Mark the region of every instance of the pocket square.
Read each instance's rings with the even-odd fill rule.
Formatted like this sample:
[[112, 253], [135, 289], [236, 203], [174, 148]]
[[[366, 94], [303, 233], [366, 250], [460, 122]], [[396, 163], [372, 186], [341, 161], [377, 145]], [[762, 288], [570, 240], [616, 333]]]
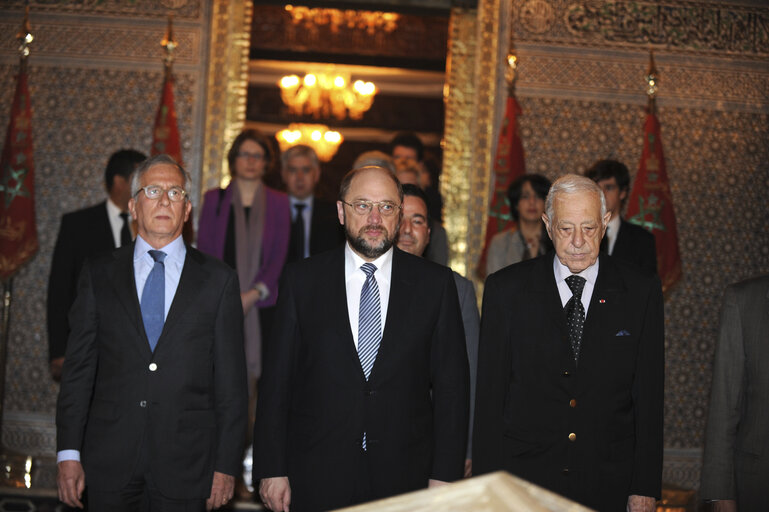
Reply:
[[623, 336], [630, 336], [630, 332], [626, 330], [620, 330], [614, 335], [618, 337]]

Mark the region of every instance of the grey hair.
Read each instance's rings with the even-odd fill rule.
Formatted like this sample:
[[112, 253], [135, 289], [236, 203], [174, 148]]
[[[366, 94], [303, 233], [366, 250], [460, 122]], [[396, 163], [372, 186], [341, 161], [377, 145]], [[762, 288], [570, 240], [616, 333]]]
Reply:
[[371, 167], [369, 166], [380, 167], [388, 170], [395, 175], [396, 173], [396, 168], [393, 159], [385, 153], [375, 150], [367, 151], [359, 155], [353, 164], [352, 168], [353, 170], [365, 167]]
[[282, 168], [285, 169], [290, 159], [296, 157], [308, 157], [315, 168], [320, 169], [319, 159], [315, 151], [312, 147], [302, 144], [298, 144], [289, 148], [281, 154], [281, 160]]
[[605, 197], [601, 188], [592, 180], [586, 177], [575, 174], [567, 174], [558, 178], [552, 185], [548, 193], [545, 204], [545, 211], [550, 223], [554, 223], [554, 204], [556, 196], [560, 194], [572, 194], [585, 191], [597, 194], [600, 199], [601, 209], [601, 220], [605, 217], [607, 210]]
[[184, 181], [183, 188], [185, 192], [185, 198], [189, 201], [191, 181], [191, 178], [188, 172], [174, 159], [170, 156], [166, 154], [160, 154], [147, 159], [140, 164], [132, 175], [131, 182], [131, 194], [134, 198], [141, 189], [141, 177], [154, 166], [162, 164], [166, 164], [176, 167], [182, 175]]

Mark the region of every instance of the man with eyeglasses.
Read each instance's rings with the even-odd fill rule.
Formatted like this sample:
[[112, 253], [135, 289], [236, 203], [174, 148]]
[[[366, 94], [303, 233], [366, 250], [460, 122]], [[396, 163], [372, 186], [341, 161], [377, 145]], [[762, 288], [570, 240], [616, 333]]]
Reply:
[[67, 340], [70, 330], [67, 314], [74, 301], [77, 287], [77, 278], [84, 261], [88, 258], [131, 243], [133, 237], [128, 210], [131, 175], [139, 164], [146, 159], [146, 155], [131, 149], [123, 149], [111, 154], [104, 172], [104, 182], [108, 198], [101, 203], [63, 215], [52, 258], [48, 287], [47, 308], [47, 322], [50, 370], [52, 378], [56, 381], [60, 380]]
[[144, 162], [132, 177], [129, 209], [137, 224], [137, 241], [86, 263], [79, 278], [78, 293], [70, 315], [72, 323], [57, 410], [58, 478], [59, 498], [69, 506], [82, 508], [82, 494], [87, 481], [89, 509], [94, 511], [133, 510], [208, 510], [225, 505], [233, 496], [235, 475], [239, 472], [247, 420], [246, 386], [242, 313], [237, 277], [227, 265], [184, 244], [181, 234], [192, 207], [187, 196], [189, 176], [170, 156], [160, 155]]
[[305, 511], [328, 510], [402, 493], [462, 478], [468, 422], [469, 371], [456, 288], [451, 270], [394, 248], [402, 215], [403, 191], [393, 173], [381, 167], [368, 166], [349, 172], [342, 182], [337, 207], [339, 222], [344, 226], [347, 243], [335, 251], [327, 252], [288, 266], [281, 279], [272, 349], [266, 356], [255, 423], [254, 474], [260, 481], [260, 498], [273, 511]]

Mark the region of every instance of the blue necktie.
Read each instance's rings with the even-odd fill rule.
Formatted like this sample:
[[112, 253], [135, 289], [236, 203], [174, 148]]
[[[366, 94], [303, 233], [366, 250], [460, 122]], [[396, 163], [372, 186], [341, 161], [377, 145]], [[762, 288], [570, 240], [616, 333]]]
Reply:
[[[364, 263], [360, 268], [367, 275], [361, 291], [359, 313], [358, 340], [358, 352], [360, 363], [367, 381], [368, 380], [376, 358], [382, 335], [381, 328], [381, 316], [379, 292], [377, 282], [374, 276], [377, 267], [371, 263]], [[367, 451], [367, 436], [365, 431], [362, 440], [362, 449]]]
[[378, 286], [373, 273], [378, 269], [371, 263], [365, 263], [360, 268], [367, 276], [361, 291], [359, 314], [358, 339], [358, 353], [362, 369], [367, 380], [368, 380], [376, 357], [382, 336], [380, 302]]
[[150, 346], [153, 353], [163, 329], [165, 312], [165, 285], [164, 260], [168, 254], [161, 251], [155, 250], [150, 250], [149, 253], [155, 262], [153, 267], [145, 283], [140, 302], [143, 322]]

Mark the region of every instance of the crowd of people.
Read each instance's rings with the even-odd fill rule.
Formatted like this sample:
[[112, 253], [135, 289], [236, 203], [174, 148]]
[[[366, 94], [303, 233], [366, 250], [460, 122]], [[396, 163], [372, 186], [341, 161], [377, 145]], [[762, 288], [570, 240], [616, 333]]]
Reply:
[[[299, 144], [277, 156], [272, 143], [256, 130], [245, 130], [234, 141], [228, 153], [230, 184], [203, 195], [196, 246], [184, 243], [182, 232], [191, 212], [189, 174], [172, 158], [122, 150], [111, 156], [105, 172], [106, 202], [63, 216], [50, 274], [48, 308], [51, 376], [62, 383], [57, 408], [58, 490], [64, 504], [96, 511], [149, 510], [210, 510], [224, 506], [252, 483], [242, 480], [244, 454], [251, 455], [254, 496], [270, 511], [317, 511], [344, 507], [502, 469], [599, 511], [652, 511], [661, 495], [663, 442], [664, 314], [653, 235], [620, 217], [631, 184], [627, 167], [614, 160], [599, 160], [583, 175], [567, 174], [552, 182], [542, 175], [526, 174], [511, 183], [507, 196], [516, 228], [498, 233], [490, 242], [481, 316], [473, 283], [450, 269], [437, 174], [426, 164], [423, 144], [415, 134], [398, 134], [388, 154], [373, 150], [360, 155], [342, 181], [335, 203], [315, 195], [322, 169], [313, 148]], [[730, 455], [740, 416], [734, 410], [754, 398], [743, 386], [757, 364], [720, 348], [718, 360], [729, 366], [717, 374], [710, 425], [728, 424], [707, 434], [716, 465]], [[716, 507], [729, 507], [741, 498], [740, 511], [769, 498], [762, 487], [730, 465], [726, 472], [704, 471]], [[720, 343], [738, 349], [740, 311], [730, 309]], [[284, 191], [265, 185], [265, 172], [278, 162]], [[765, 433], [749, 436], [759, 447], [768, 441]], [[769, 420], [751, 409], [758, 427]], [[765, 457], [753, 468], [768, 474]], [[747, 345], [766, 331], [756, 327]], [[767, 293], [764, 281], [750, 293]], [[737, 294], [728, 301], [742, 305]]]

